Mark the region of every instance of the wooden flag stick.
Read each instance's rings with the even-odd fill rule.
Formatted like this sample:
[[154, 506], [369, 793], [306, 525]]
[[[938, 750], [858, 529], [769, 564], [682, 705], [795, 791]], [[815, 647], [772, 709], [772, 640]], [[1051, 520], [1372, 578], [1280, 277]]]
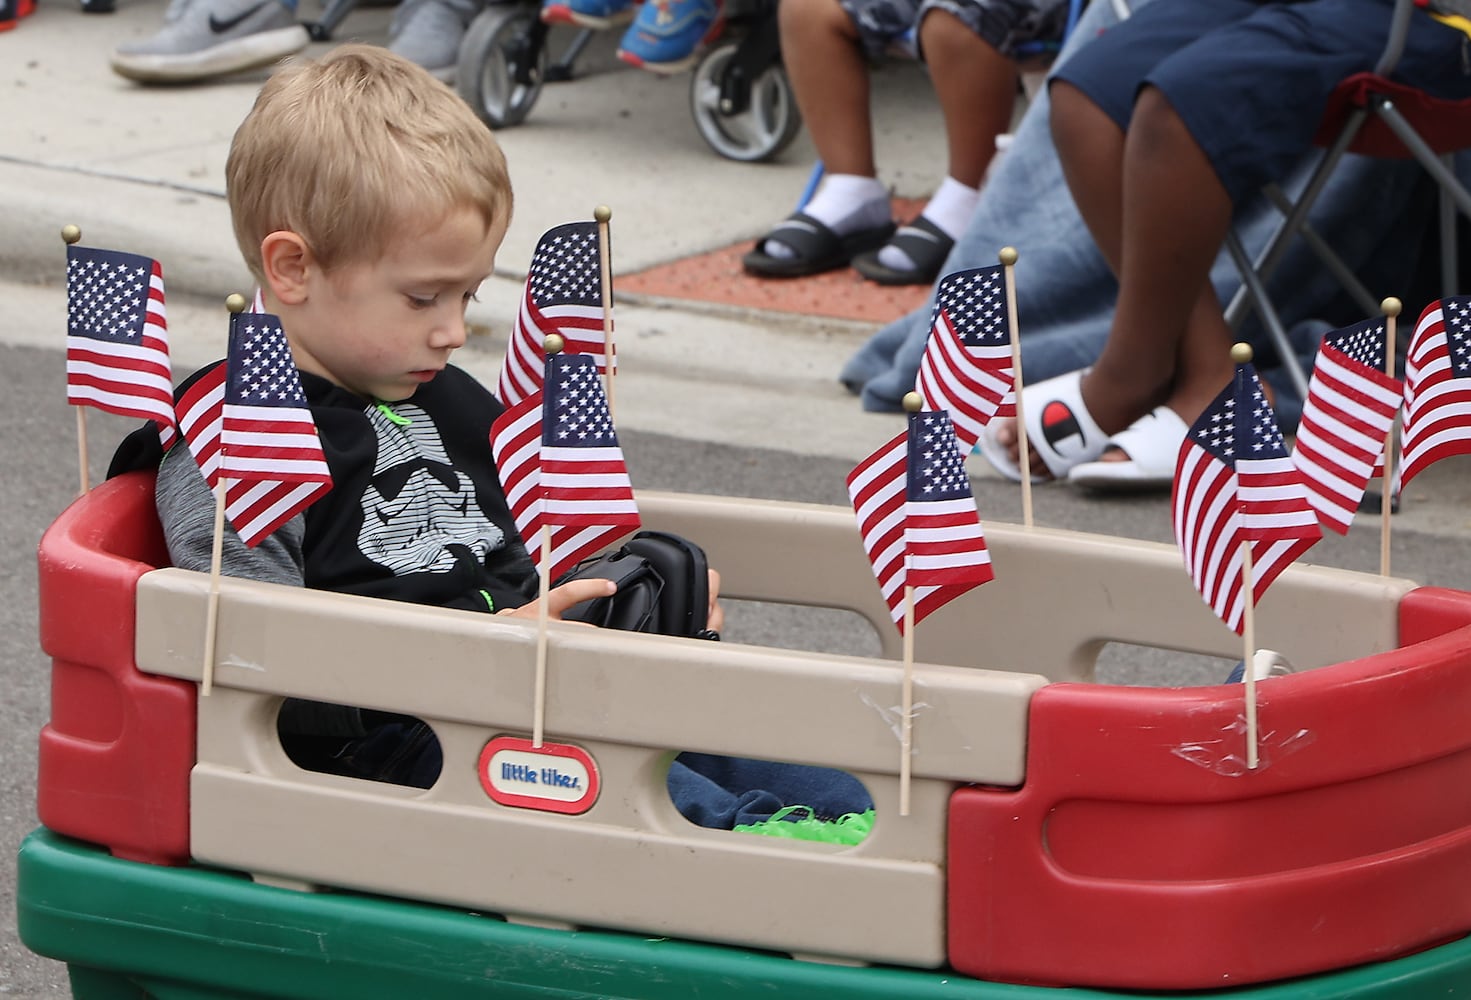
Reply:
[[[223, 535], [226, 516], [228, 480], [224, 472], [226, 451], [222, 442], [217, 453], [220, 464], [215, 489], [215, 513], [213, 527], [210, 584], [206, 615], [206, 630], [204, 646], [201, 687], [201, 696], [207, 696], [211, 693], [216, 657], [216, 642], [219, 596], [219, 586], [222, 568]], [[234, 318], [246, 308], [246, 299], [238, 293], [231, 293], [225, 300], [226, 309], [231, 315], [230, 325], [233, 331]]]
[[[539, 572], [538, 621], [533, 714], [533, 748], [540, 748], [543, 742], [545, 709], [548, 640], [550, 574], [552, 562], [550, 523], [543, 522], [540, 531], [540, 541], [541, 563]], [[565, 341], [561, 335], [553, 333], [544, 337], [543, 348], [548, 356], [560, 353], [565, 348]], [[538, 447], [544, 447], [544, 432], [538, 432]]]
[[[1390, 546], [1393, 499], [1393, 481], [1395, 441], [1395, 430], [1392, 422], [1386, 434], [1383, 455], [1384, 466], [1381, 481], [1381, 539], [1380, 568], [1381, 576], [1390, 576], [1391, 550]], [[1396, 331], [1397, 317], [1402, 310], [1402, 303], [1397, 297], [1385, 297], [1380, 306], [1386, 317], [1385, 373], [1391, 377], [1395, 376], [1396, 360]]]
[[539, 748], [543, 745], [546, 688], [551, 552], [551, 538], [550, 525], [543, 523], [540, 534], [541, 564], [539, 573], [538, 622], [533, 711], [533, 748]]
[[900, 810], [900, 816], [908, 816], [910, 812], [910, 801], [912, 741], [914, 630], [914, 587], [906, 585], [905, 590], [903, 649], [903, 674], [901, 706]]
[[604, 345], [605, 389], [610, 416], [614, 413], [614, 392], [615, 358], [612, 307], [613, 309], [611, 266], [609, 239], [609, 224], [612, 209], [605, 205], [598, 205], [594, 211], [594, 218], [598, 225], [600, 266], [600, 280], [603, 320]]
[[[85, 407], [78, 405], [76, 409], [77, 434], [80, 490], [78, 496], [89, 493], [90, 485], [88, 468], [89, 464]], [[67, 246], [75, 245], [81, 238], [80, 228], [73, 224], [66, 224], [61, 231], [61, 238]]]
[[75, 406], [77, 426], [77, 433], [80, 491], [79, 496], [88, 493], [90, 488], [88, 467], [89, 465], [85, 406]]
[[1023, 524], [1027, 529], [1033, 527], [1033, 515], [1030, 464], [1030, 444], [1028, 439], [1022, 398], [1023, 382], [1013, 267], [1019, 255], [1014, 247], [1004, 247], [999, 251], [998, 258], [1003, 267], [1008, 317], [1008, 333], [1011, 346], [1014, 381], [1014, 403], [1018, 445], [1018, 468], [1022, 490]]
[[201, 696], [208, 696], [211, 692], [216, 657], [215, 653], [222, 563], [223, 533], [226, 511], [227, 479], [220, 474], [215, 487], [215, 512], [213, 529], [210, 582], [207, 604], [201, 687]]
[[1249, 539], [1241, 542], [1242, 566], [1242, 593], [1245, 602], [1243, 616], [1245, 706], [1247, 734], [1247, 767], [1254, 770], [1258, 765], [1258, 728], [1255, 672], [1254, 668], [1255, 642], [1253, 577], [1251, 545]]

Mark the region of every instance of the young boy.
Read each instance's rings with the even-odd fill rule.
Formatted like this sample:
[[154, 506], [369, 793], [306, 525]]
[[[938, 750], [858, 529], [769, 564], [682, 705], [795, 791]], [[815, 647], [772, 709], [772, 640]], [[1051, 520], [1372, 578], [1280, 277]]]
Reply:
[[[465, 341], [465, 306], [491, 270], [510, 218], [513, 199], [504, 157], [490, 134], [458, 97], [415, 65], [376, 47], [350, 45], [272, 76], [234, 137], [227, 165], [227, 189], [237, 241], [269, 311], [282, 319], [334, 480], [332, 491], [253, 550], [228, 533], [224, 567], [232, 575], [457, 608], [534, 615], [535, 571], [514, 529], [487, 446], [489, 426], [503, 409], [492, 395], [447, 359]], [[206, 486], [188, 449], [178, 445], [163, 458], [156, 501], [175, 565], [208, 569], [213, 529]], [[606, 589], [598, 582], [559, 589], [552, 602], [553, 613]]]
[[[334, 481], [330, 492], [253, 549], [227, 529], [222, 564], [227, 575], [447, 607], [534, 618], [537, 577], [504, 498], [488, 445], [489, 427], [504, 407], [472, 377], [447, 362], [465, 340], [464, 311], [479, 285], [490, 275], [512, 211], [512, 193], [505, 160], [492, 135], [456, 95], [415, 64], [375, 46], [346, 45], [313, 62], [286, 68], [268, 80], [234, 138], [227, 163], [227, 190], [238, 245], [261, 290], [265, 311], [280, 316]], [[428, 786], [439, 771], [439, 748], [427, 726], [401, 717], [374, 718], [347, 708], [289, 701], [281, 727], [292, 751], [353, 775]], [[195, 459], [181, 442], [159, 464], [156, 503], [174, 565], [207, 572], [212, 560], [213, 500]], [[579, 601], [610, 594], [611, 582], [583, 579], [552, 589], [549, 600], [552, 618]], [[720, 628], [720, 609], [712, 607], [712, 628]]]
[[[333, 479], [332, 490], [252, 550], [227, 531], [223, 570], [229, 575], [418, 603], [534, 618], [537, 574], [515, 528], [492, 459], [487, 436], [502, 404], [447, 359], [465, 341], [465, 306], [491, 270], [509, 221], [513, 199], [504, 157], [488, 130], [454, 93], [410, 61], [379, 48], [347, 44], [313, 63], [287, 68], [269, 79], [233, 140], [225, 172], [237, 243], [261, 290], [265, 311], [281, 318]], [[286, 751], [301, 767], [428, 788], [442, 769], [442, 752], [430, 728], [419, 719], [289, 699], [278, 723]], [[696, 823], [725, 826], [763, 818], [786, 804], [804, 804], [832, 817], [869, 807], [868, 795], [853, 777], [826, 769], [687, 754], [672, 763], [669, 784], [676, 806]], [[214, 500], [188, 447], [179, 443], [161, 460], [155, 501], [173, 562], [184, 569], [211, 568]], [[553, 618], [578, 602], [612, 594], [612, 582], [588, 578], [552, 588], [549, 603]], [[708, 628], [722, 627], [717, 574], [711, 571]]]

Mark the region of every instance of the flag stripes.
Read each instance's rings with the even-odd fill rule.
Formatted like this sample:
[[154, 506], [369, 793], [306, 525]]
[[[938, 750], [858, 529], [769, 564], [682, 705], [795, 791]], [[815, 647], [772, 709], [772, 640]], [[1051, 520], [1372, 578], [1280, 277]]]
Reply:
[[493, 422], [490, 439], [492, 453], [515, 524], [535, 564], [542, 566], [542, 527], [549, 527], [549, 574], [554, 579], [640, 524], [636, 502], [594, 362], [587, 356], [556, 355], [544, 361], [550, 385], [517, 402]]
[[948, 317], [942, 314], [938, 317], [922, 359], [916, 385], [928, 409], [949, 411], [959, 440], [966, 449], [973, 448], [989, 420], [997, 416], [1014, 416], [1014, 385], [1009, 346], [991, 350], [1005, 355], [1000, 361], [967, 350], [960, 342]]
[[[907, 461], [908, 433], [906, 429], [857, 466], [847, 481], [864, 548], [893, 621], [903, 630], [906, 549], [905, 544], [906, 508], [905, 469]], [[941, 588], [931, 585], [914, 587], [915, 622], [945, 602], [936, 600]]]
[[179, 429], [209, 486], [213, 490], [217, 482], [220, 458], [220, 435], [223, 423], [223, 416], [225, 363], [221, 362], [201, 375], [183, 391], [178, 403]]
[[1410, 344], [1406, 361], [1405, 412], [1402, 436], [1403, 444], [1397, 485], [1401, 488], [1420, 472], [1444, 458], [1471, 453], [1471, 341], [1471, 297], [1455, 297], [1432, 302], [1421, 314]]
[[279, 320], [267, 314], [240, 313], [232, 317], [229, 352], [226, 362], [207, 370], [182, 393], [178, 406], [180, 431], [212, 492], [223, 475], [226, 481], [226, 517], [247, 547], [256, 545], [331, 489], [331, 474]]
[[1214, 613], [1230, 627], [1239, 631], [1241, 608], [1239, 602], [1241, 579], [1239, 520], [1234, 505], [1237, 483], [1234, 471], [1229, 465], [1214, 460], [1206, 450], [1187, 440], [1177, 467], [1172, 508], [1176, 539], [1192, 581]]
[[944, 501], [905, 501], [905, 546], [908, 552], [908, 579], [912, 585], [935, 586], [955, 586], [974, 581], [974, 568], [980, 565], [989, 566], [990, 561], [973, 499], [967, 498]]
[[1345, 535], [1361, 503], [1368, 482], [1382, 467], [1384, 446], [1399, 407], [1402, 389], [1398, 380], [1385, 373], [1385, 321], [1380, 318], [1328, 333], [1320, 344], [1296, 436], [1292, 459], [1308, 490], [1308, 498], [1323, 526]]
[[602, 308], [570, 305], [539, 309], [530, 301], [528, 288], [509, 341], [496, 393], [505, 405], [512, 405], [540, 388], [545, 358], [544, 342], [547, 334], [556, 333], [564, 338], [563, 353], [592, 355], [596, 358], [600, 371], [605, 371]]
[[[533, 255], [527, 281], [510, 334], [496, 393], [506, 407], [514, 406], [542, 386], [546, 336], [555, 333], [564, 339], [563, 353], [593, 355], [601, 373], [606, 371], [603, 298], [601, 274], [601, 242], [596, 222], [582, 222], [555, 227], [543, 235]], [[616, 372], [616, 353], [612, 360]]]
[[1015, 416], [1011, 337], [1003, 273], [999, 266], [951, 273], [941, 280], [932, 314], [930, 334], [915, 383], [927, 409], [948, 411], [957, 436], [966, 452], [975, 446], [986, 423], [995, 416]]
[[1172, 524], [1187, 572], [1208, 606], [1232, 631], [1243, 631], [1245, 604], [1241, 544], [1250, 544], [1253, 564], [1252, 601], [1260, 599], [1280, 573], [1322, 536], [1316, 513], [1308, 499], [1307, 488], [1286, 450], [1273, 412], [1252, 366], [1239, 364], [1232, 382], [1194, 422], [1180, 450], [1172, 493]]
[[963, 593], [992, 579], [994, 575], [953, 427], [943, 411], [910, 414], [909, 427], [857, 465], [846, 480], [864, 548], [893, 622], [904, 631], [904, 588], [913, 587], [915, 624]]

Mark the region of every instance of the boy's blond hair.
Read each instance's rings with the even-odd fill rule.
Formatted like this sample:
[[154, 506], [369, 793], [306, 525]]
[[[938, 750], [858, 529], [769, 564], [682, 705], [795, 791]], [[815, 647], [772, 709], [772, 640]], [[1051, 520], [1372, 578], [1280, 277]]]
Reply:
[[487, 226], [510, 219], [513, 198], [505, 158], [489, 130], [457, 95], [417, 65], [374, 45], [341, 45], [318, 60], [289, 66], [269, 78], [233, 139], [226, 167], [228, 197], [237, 242], [256, 280], [264, 282], [260, 249], [263, 238], [274, 231], [289, 230], [303, 237], [323, 269], [380, 258], [395, 238], [421, 233], [457, 207], [478, 210]]

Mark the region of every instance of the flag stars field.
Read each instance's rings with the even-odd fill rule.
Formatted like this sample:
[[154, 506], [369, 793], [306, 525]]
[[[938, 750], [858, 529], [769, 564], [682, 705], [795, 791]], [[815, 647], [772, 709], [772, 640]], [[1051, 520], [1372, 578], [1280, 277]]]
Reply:
[[298, 379], [286, 377], [290, 357], [282, 327], [248, 323], [242, 327], [244, 343], [241, 352], [237, 388], [241, 395], [241, 401], [247, 403], [265, 403], [273, 400], [296, 406], [306, 406], [307, 402]]
[[551, 362], [566, 376], [558, 382], [560, 390], [553, 402], [556, 422], [569, 426], [556, 432], [558, 439], [564, 439], [574, 433], [578, 440], [607, 446], [616, 445], [616, 438], [605, 398], [601, 391], [593, 392], [588, 379], [599, 379], [595, 366], [574, 363], [564, 357]]
[[68, 279], [75, 291], [69, 304], [71, 334], [134, 342], [141, 338], [141, 324], [144, 299], [142, 294], [149, 277], [149, 270], [142, 267], [116, 266], [89, 258], [70, 260]]

